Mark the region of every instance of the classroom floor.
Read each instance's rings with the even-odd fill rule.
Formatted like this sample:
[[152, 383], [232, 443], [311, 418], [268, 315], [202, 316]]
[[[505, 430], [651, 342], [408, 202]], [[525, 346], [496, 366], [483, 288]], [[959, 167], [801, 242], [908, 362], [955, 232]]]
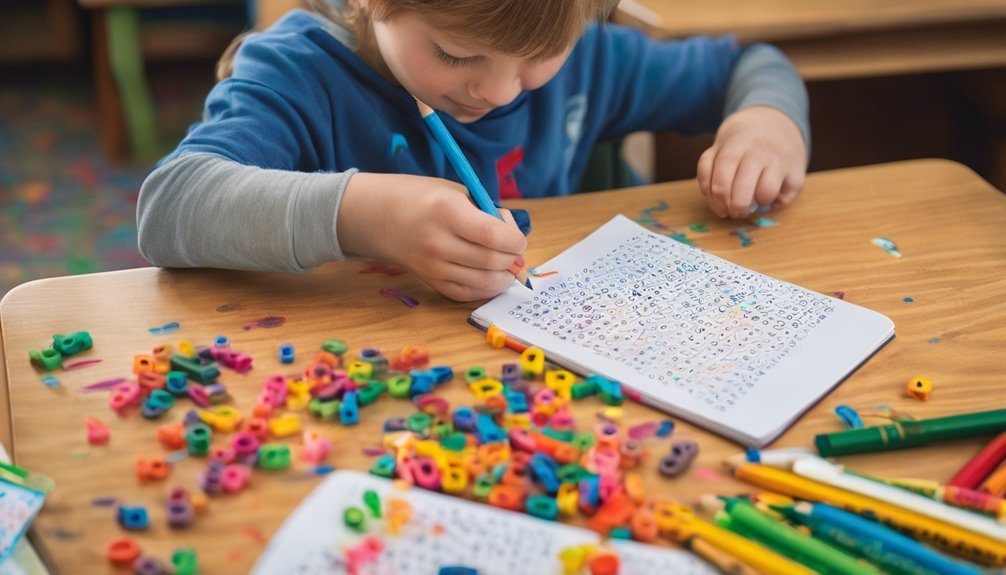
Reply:
[[[39, 278], [132, 268], [148, 265], [137, 250], [135, 211], [138, 190], [153, 164], [132, 162], [116, 165], [106, 160], [100, 151], [97, 114], [89, 70], [66, 66], [3, 69], [0, 90], [0, 297], [16, 285]], [[159, 131], [166, 151], [184, 134], [185, 128], [199, 117], [202, 100], [211, 85], [212, 64], [191, 64], [154, 69], [153, 89], [159, 112]]]

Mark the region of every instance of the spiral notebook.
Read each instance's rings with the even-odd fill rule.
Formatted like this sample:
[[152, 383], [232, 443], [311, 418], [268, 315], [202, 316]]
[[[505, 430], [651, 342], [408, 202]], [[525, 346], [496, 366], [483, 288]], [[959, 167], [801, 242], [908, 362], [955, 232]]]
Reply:
[[[356, 568], [357, 575], [436, 575], [441, 568], [449, 565], [474, 569], [480, 575], [561, 575], [564, 571], [558, 554], [566, 548], [600, 544], [600, 536], [595, 532], [417, 488], [401, 490], [385, 479], [355, 471], [342, 470], [331, 474], [290, 515], [256, 562], [252, 575], [291, 573], [302, 575], [343, 574], [351, 571], [346, 558], [369, 537], [377, 536], [381, 543], [380, 553]], [[688, 551], [612, 540], [604, 545], [620, 554], [621, 575], [652, 575], [658, 573], [674, 573], [678, 575], [714, 575], [719, 572]], [[363, 532], [354, 531], [345, 525], [342, 514], [349, 506], [364, 510], [363, 496], [369, 489], [378, 494], [385, 509], [382, 519], [367, 511]], [[411, 519], [395, 534], [388, 533], [385, 521], [388, 503], [392, 499], [404, 500], [411, 506]]]
[[783, 433], [794, 421], [894, 337], [894, 322], [880, 313], [773, 278], [652, 232], [620, 214], [538, 269], [559, 273], [535, 279], [533, 291], [516, 284], [472, 313], [470, 322], [485, 330], [492, 323], [518, 341], [544, 349], [547, 359], [582, 375], [597, 374], [619, 381], [651, 405], [750, 447], [763, 447]]

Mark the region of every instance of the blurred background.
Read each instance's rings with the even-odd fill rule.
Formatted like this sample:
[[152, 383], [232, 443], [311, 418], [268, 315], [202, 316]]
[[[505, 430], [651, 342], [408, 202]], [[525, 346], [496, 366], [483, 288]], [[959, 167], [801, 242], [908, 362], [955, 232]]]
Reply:
[[[39, 278], [147, 266], [136, 250], [135, 203], [140, 184], [155, 162], [177, 144], [190, 124], [200, 119], [202, 100], [213, 84], [216, 60], [233, 37], [246, 30], [266, 27], [301, 0], [0, 0], [0, 296], [19, 283]], [[769, 41], [783, 48], [809, 83], [814, 143], [812, 171], [922, 157], [944, 157], [965, 163], [1001, 190], [1006, 186], [1006, 0], [652, 0], [623, 0], [613, 19], [664, 39], [696, 34], [736, 34], [742, 42]], [[609, 145], [591, 167], [591, 188], [609, 188], [624, 182], [619, 169], [626, 164], [652, 182], [694, 177], [696, 159], [712, 138], [688, 138], [667, 134], [639, 134]]]

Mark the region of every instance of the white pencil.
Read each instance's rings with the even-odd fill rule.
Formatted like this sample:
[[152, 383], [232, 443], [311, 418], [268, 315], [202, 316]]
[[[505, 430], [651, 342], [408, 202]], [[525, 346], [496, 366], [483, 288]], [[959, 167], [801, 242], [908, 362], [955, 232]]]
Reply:
[[844, 471], [844, 467], [817, 457], [808, 457], [794, 460], [792, 471], [797, 474], [837, 488], [874, 498], [989, 537], [1006, 542], [1006, 528], [998, 524], [992, 519], [949, 506], [935, 500], [892, 486]]
[[746, 453], [733, 455], [727, 458], [725, 462], [726, 466], [732, 469], [744, 463], [757, 463], [787, 470], [791, 469], [793, 462], [804, 457], [817, 457], [816, 451], [809, 448], [794, 447], [763, 450], [750, 449]]

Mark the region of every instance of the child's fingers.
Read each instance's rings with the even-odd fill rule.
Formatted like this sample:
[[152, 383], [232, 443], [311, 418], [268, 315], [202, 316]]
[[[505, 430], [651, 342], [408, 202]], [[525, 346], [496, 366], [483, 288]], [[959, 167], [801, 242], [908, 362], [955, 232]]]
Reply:
[[518, 259], [523, 267], [523, 257], [509, 253], [494, 250], [455, 236], [429, 250], [429, 257], [475, 269], [490, 271], [503, 271], [511, 268]]
[[449, 281], [429, 282], [432, 287], [449, 298], [456, 301], [467, 302], [485, 300], [490, 299], [498, 295], [498, 291], [479, 290], [468, 286]]
[[756, 188], [754, 198], [757, 205], [766, 206], [772, 205], [781, 192], [783, 181], [782, 173], [779, 169], [773, 166], [766, 166], [760, 177]]
[[783, 180], [780, 192], [775, 204], [780, 207], [785, 206], [792, 202], [801, 190], [804, 183], [804, 176], [801, 171], [796, 174], [792, 174], [788, 176]]
[[715, 146], [707, 149], [702, 153], [698, 161], [696, 176], [697, 181], [700, 191], [704, 196], [708, 197], [710, 193], [711, 180], [716, 148]]
[[509, 287], [514, 282], [514, 275], [508, 271], [493, 271], [479, 270], [455, 264], [446, 263], [437, 273], [436, 280], [443, 282], [449, 282], [469, 288], [473, 294], [477, 294], [480, 297], [492, 297]]
[[509, 222], [502, 221], [473, 207], [474, 213], [454, 221], [453, 229], [457, 235], [468, 241], [490, 249], [511, 254], [515, 256], [520, 255], [526, 250], [527, 240], [523, 233], [516, 227], [511, 215]]
[[719, 217], [724, 218], [729, 215], [729, 208], [732, 185], [741, 159], [737, 153], [726, 150], [720, 150], [715, 157], [711, 178], [710, 193], [708, 199], [710, 206]]
[[499, 211], [505, 223], [518, 229], [517, 224], [510, 210], [503, 208], [499, 208]]
[[745, 217], [749, 214], [755, 193], [755, 189], [758, 183], [763, 170], [763, 164], [755, 159], [749, 154], [741, 161], [734, 178], [729, 198], [728, 209], [729, 215], [736, 219]]
[[[514, 260], [508, 269], [523, 285], [528, 277], [528, 273], [523, 256], [521, 255]], [[506, 223], [514, 225], [516, 227], [517, 223], [513, 216], [511, 211], [507, 209], [499, 209]], [[525, 232], [521, 231], [522, 235]]]

